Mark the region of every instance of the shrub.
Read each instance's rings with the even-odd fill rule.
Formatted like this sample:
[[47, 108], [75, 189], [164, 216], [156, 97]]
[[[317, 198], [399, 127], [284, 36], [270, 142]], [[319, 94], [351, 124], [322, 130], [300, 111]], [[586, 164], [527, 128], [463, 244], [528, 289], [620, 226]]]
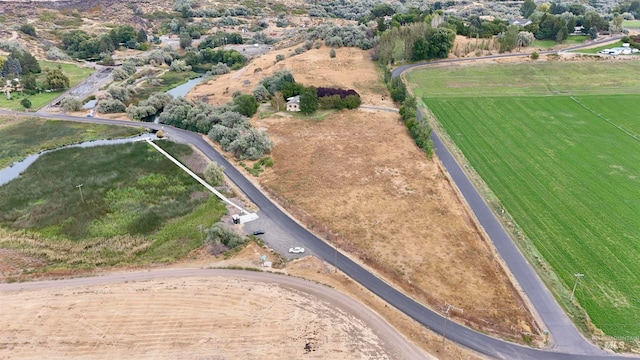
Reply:
[[211, 228], [207, 230], [206, 242], [210, 244], [211, 246], [218, 247], [218, 251], [223, 250], [215, 244], [221, 244], [228, 249], [232, 249], [240, 245], [244, 244], [245, 240], [239, 235], [233, 231], [227, 228], [221, 221], [217, 223], [213, 224]]
[[335, 58], [336, 56], [336, 54], [335, 49], [331, 49], [329, 55], [330, 53], [330, 58]]
[[36, 37], [36, 32], [34, 27], [30, 24], [24, 24], [20, 26], [18, 30], [26, 34], [31, 36]]
[[285, 83], [295, 83], [295, 80], [292, 74], [288, 70], [284, 69], [274, 73], [273, 75], [264, 78], [261, 83], [269, 92], [272, 95], [281, 90], [281, 89]]
[[259, 104], [254, 96], [245, 94], [234, 97], [233, 101], [235, 106], [235, 110], [239, 113], [248, 117], [253, 116], [257, 111]]
[[191, 71], [192, 67], [186, 64], [185, 60], [176, 60], [171, 63], [170, 67], [170, 71], [181, 72]]
[[107, 90], [113, 99], [120, 100], [121, 102], [125, 102], [129, 101], [130, 97], [131, 94], [135, 92], [134, 88], [129, 86], [125, 87], [125, 86], [112, 85]]
[[215, 186], [219, 186], [224, 184], [224, 167], [220, 166], [212, 161], [206, 168], [204, 172], [204, 178], [210, 185]]
[[71, 60], [71, 57], [69, 56], [60, 49], [56, 47], [51, 47], [46, 51], [45, 55], [48, 60]]
[[30, 100], [27, 98], [23, 98], [20, 103], [21, 103], [22, 106], [27, 109], [31, 108], [32, 104]]
[[122, 101], [115, 99], [110, 98], [106, 98], [99, 101], [97, 108], [100, 113], [117, 113], [126, 112], [126, 107]]
[[277, 62], [285, 60], [285, 55], [281, 54], [277, 54], [279, 55], [276, 55], [275, 61], [277, 64]]
[[538, 52], [535, 52], [531, 53], [531, 58], [532, 60], [536, 60], [540, 57], [539, 56]]
[[267, 89], [261, 84], [259, 84], [259, 85], [255, 87], [253, 91], [253, 95], [258, 102], [263, 102], [269, 99], [270, 95]]
[[66, 111], [79, 111], [82, 107], [82, 102], [79, 98], [71, 96], [66, 96], [61, 102], [62, 108]]
[[117, 68], [113, 70], [112, 75], [114, 80], [117, 81], [121, 81], [126, 80], [129, 76], [126, 71], [121, 68]]
[[299, 47], [294, 50], [294, 51], [296, 55], [299, 54], [301, 54], [307, 51], [307, 49], [303, 47]]
[[226, 74], [230, 72], [230, 69], [226, 64], [222, 63], [218, 63], [215, 65], [213, 65], [210, 71], [210, 74], [213, 75], [219, 75]]

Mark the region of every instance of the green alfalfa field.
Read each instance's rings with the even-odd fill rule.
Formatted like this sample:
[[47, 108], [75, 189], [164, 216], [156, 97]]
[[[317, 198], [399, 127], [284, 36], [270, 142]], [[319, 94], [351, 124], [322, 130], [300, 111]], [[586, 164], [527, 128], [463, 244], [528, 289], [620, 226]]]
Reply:
[[[577, 62], [533, 62], [514, 64], [487, 64], [425, 68], [406, 74], [410, 85], [432, 113], [447, 137], [457, 145], [468, 163], [490, 189], [487, 195], [498, 215], [506, 209], [505, 224], [513, 233], [525, 255], [535, 266], [557, 298], [582, 329], [590, 329], [593, 336], [598, 334], [578, 307], [584, 308], [592, 325], [613, 337], [637, 342], [640, 337], [640, 179], [640, 116], [637, 105], [640, 101], [640, 82], [635, 75], [640, 69], [640, 62], [581, 61]], [[575, 292], [575, 301], [569, 301], [576, 273], [584, 274]]]

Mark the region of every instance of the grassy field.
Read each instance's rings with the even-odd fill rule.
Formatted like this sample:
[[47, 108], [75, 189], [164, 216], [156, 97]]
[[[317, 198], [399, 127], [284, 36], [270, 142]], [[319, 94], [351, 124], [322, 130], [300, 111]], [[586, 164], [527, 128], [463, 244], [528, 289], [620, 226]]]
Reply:
[[[0, 96], [0, 108], [19, 111], [23, 111], [24, 107], [19, 103], [23, 98], [27, 98], [31, 101], [32, 105], [31, 109], [39, 109], [53, 100], [61, 94], [61, 92], [43, 92], [38, 94], [32, 95], [23, 94], [18, 92], [12, 92], [12, 100], [7, 100], [6, 96]], [[54, 68], [60, 65], [64, 73], [69, 77], [70, 83], [70, 87], [74, 86], [94, 72], [94, 69], [81, 67], [73, 64], [59, 63], [47, 61], [39, 61], [43, 73], [37, 75], [36, 82], [40, 87], [45, 78], [45, 68]]]
[[625, 28], [640, 28], [640, 20], [624, 20], [622, 25], [624, 29]]
[[[110, 138], [118, 138], [132, 136], [143, 132], [143, 128], [125, 127], [119, 127], [95, 124], [85, 124], [70, 122], [21, 117], [16, 120], [12, 117], [0, 117], [0, 138], [4, 140], [0, 142], [0, 168], [3, 168], [32, 154], [66, 145], [87, 141]], [[25, 131], [26, 127], [30, 131]]]
[[[211, 198], [201, 185], [144, 142], [82, 149], [71, 148], [45, 154], [17, 179], [0, 188], [0, 223], [4, 233], [19, 232], [20, 236], [5, 236], [0, 246], [18, 250], [25, 254], [43, 259], [52, 267], [96, 266], [177, 260], [202, 244], [202, 237], [198, 225], [208, 227], [219, 219], [226, 210], [223, 204], [215, 198]], [[178, 158], [191, 155], [191, 147], [160, 140], [161, 146]], [[83, 184], [81, 197], [77, 184]]]
[[548, 39], [538, 40], [534, 40], [530, 47], [543, 49], [547, 49], [552, 48], [559, 45], [568, 46], [576, 45], [581, 44], [586, 41], [588, 37], [584, 35], [571, 35], [561, 44], [554, 40]]
[[407, 76], [408, 81], [413, 83], [416, 97], [475, 97], [479, 96], [492, 97], [496, 96], [563, 95], [600, 94], [604, 95], [629, 94], [640, 94], [637, 78], [628, 75], [640, 71], [640, 62], [621, 62], [612, 67], [610, 63], [600, 62], [582, 62], [578, 64], [573, 62], [533, 62], [524, 64], [479, 65], [443, 66], [411, 72]]
[[[546, 63], [508, 64], [426, 69], [410, 73], [407, 77], [449, 135], [511, 216], [550, 266], [564, 286], [560, 290], [553, 284], [549, 284], [561, 303], [571, 309], [568, 296], [577, 272], [586, 274], [576, 291], [576, 297], [594, 324], [610, 336], [636, 336], [640, 331], [640, 263], [636, 260], [640, 254], [640, 154], [640, 123], [632, 105], [640, 101], [640, 83], [627, 75], [640, 69], [640, 64], [620, 63], [614, 67], [605, 62], [581, 62], [577, 63]], [[529, 259], [544, 269], [546, 263], [536, 259], [536, 251], [528, 251], [522, 242]]]

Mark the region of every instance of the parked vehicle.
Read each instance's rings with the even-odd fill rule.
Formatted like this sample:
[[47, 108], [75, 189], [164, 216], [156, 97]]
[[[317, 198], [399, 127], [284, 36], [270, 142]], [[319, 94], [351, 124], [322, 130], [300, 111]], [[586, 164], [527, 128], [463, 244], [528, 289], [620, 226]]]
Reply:
[[253, 230], [253, 235], [261, 235], [265, 233], [265, 231], [263, 230], [255, 230], [254, 232]]
[[305, 252], [305, 249], [302, 247], [294, 247], [289, 249], [289, 253], [300, 254]]

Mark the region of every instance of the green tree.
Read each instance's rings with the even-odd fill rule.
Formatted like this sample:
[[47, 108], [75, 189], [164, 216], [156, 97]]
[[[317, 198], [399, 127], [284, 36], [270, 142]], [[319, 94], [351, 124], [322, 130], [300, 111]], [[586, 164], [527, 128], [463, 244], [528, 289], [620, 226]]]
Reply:
[[498, 35], [498, 39], [500, 46], [499, 52], [501, 53], [513, 50], [517, 46], [518, 42], [518, 38], [519, 30], [517, 25], [511, 25], [507, 28], [507, 32], [503, 32]]
[[387, 28], [387, 26], [383, 17], [379, 18], [378, 17], [377, 24], [377, 31], [381, 33], [382, 32], [384, 32]]
[[442, 58], [446, 58], [448, 55], [453, 45], [456, 34], [453, 30], [445, 28], [438, 28], [427, 40], [429, 44], [429, 48], [427, 54], [427, 59]]
[[136, 41], [139, 43], [143, 43], [148, 41], [148, 37], [147, 32], [143, 29], [145, 28], [141, 28], [138, 32], [136, 37]]
[[12, 53], [11, 56], [20, 62], [22, 73], [41, 73], [41, 68], [38, 62], [32, 54], [27, 51], [18, 51]]
[[235, 97], [233, 101], [237, 112], [248, 117], [253, 116], [257, 111], [259, 104], [253, 95], [243, 94]]
[[412, 61], [420, 61], [426, 59], [427, 53], [429, 46], [427, 42], [424, 38], [420, 37], [414, 42], [413, 47], [411, 58]]
[[43, 83], [43, 88], [49, 90], [54, 90], [67, 89], [69, 86], [69, 78], [63, 73], [61, 69], [57, 68], [49, 68], [45, 69], [45, 79]]
[[219, 186], [224, 184], [224, 167], [220, 166], [213, 162], [208, 164], [204, 172], [204, 178], [210, 185], [215, 186]]
[[316, 111], [318, 106], [318, 100], [316, 88], [311, 86], [303, 89], [300, 95], [300, 108], [301, 112], [307, 115], [312, 113]]
[[27, 109], [31, 108], [32, 104], [30, 100], [27, 98], [23, 98], [20, 103], [26, 109]]
[[24, 74], [22, 77], [22, 83], [25, 89], [30, 90], [35, 90], [37, 89], [37, 85], [35, 76], [32, 74]]
[[0, 73], [3, 77], [12, 78], [19, 76], [22, 72], [22, 68], [20, 62], [16, 59], [10, 56], [8, 56], [3, 65], [2, 71]]
[[129, 25], [123, 25], [109, 31], [109, 35], [111, 39], [114, 46], [117, 47], [130, 41], [136, 39], [137, 34], [133, 26]]
[[536, 9], [536, 5], [534, 1], [532, 0], [525, 0], [521, 6], [520, 9], [520, 13], [524, 18], [528, 18]]
[[180, 48], [185, 49], [191, 46], [193, 41], [191, 35], [190, 37], [189, 33], [184, 32], [179, 35], [179, 40]]

